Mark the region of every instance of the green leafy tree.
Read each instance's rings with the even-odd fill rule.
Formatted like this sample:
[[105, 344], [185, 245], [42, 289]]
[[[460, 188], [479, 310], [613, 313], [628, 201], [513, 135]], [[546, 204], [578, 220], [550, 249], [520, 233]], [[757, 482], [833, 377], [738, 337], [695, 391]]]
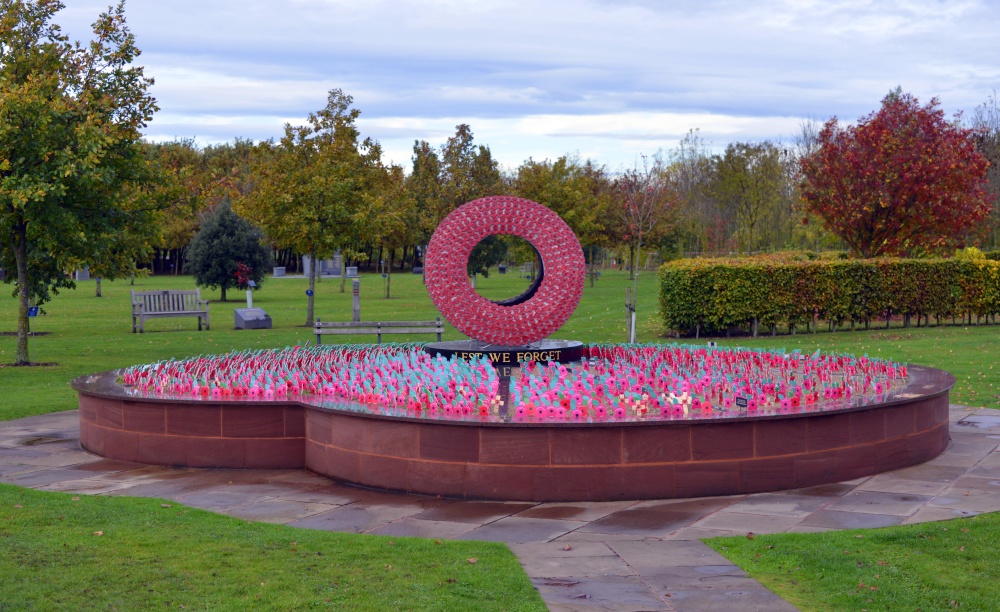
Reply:
[[418, 217], [420, 233], [418, 237], [418, 243], [424, 245], [428, 243], [431, 235], [444, 216], [440, 214], [444, 208], [441, 202], [442, 196], [441, 173], [441, 162], [436, 150], [426, 141], [415, 141], [413, 150], [412, 163], [412, 170], [405, 180], [406, 189], [413, 199], [415, 213]]
[[150, 169], [139, 145], [142, 130], [157, 109], [148, 89], [152, 82], [134, 62], [139, 52], [125, 22], [123, 3], [100, 15], [93, 25], [94, 38], [88, 45], [72, 44], [53, 21], [64, 5], [57, 0], [0, 0], [0, 266], [9, 271], [5, 282], [16, 282], [15, 295], [19, 298], [16, 364], [29, 364], [27, 314], [30, 303], [43, 304], [61, 287], [73, 287], [65, 272], [82, 263], [96, 267], [123, 256], [103, 239], [118, 231], [152, 222], [152, 210], [124, 205], [123, 191], [150, 181]]
[[[484, 145], [475, 145], [471, 127], [465, 123], [456, 126], [456, 132], [441, 148], [440, 161], [441, 173], [440, 177], [441, 191], [438, 208], [434, 217], [434, 228], [449, 213], [466, 202], [487, 196], [504, 194], [505, 190], [498, 163], [492, 157], [490, 149]], [[500, 262], [506, 249], [498, 237], [490, 236], [482, 241], [472, 250], [466, 272], [472, 277], [474, 284], [476, 274], [488, 275], [488, 268]]]
[[[556, 212], [574, 231], [586, 252], [590, 253], [589, 262], [593, 273], [594, 247], [607, 246], [605, 241], [611, 192], [609, 179], [603, 166], [599, 166], [588, 160], [582, 162], [575, 158], [563, 156], [553, 161], [547, 160], [539, 162], [529, 159], [518, 168], [514, 183], [514, 191], [516, 195], [541, 203]], [[590, 273], [592, 285], [596, 275]]]
[[174, 275], [181, 274], [186, 249], [198, 230], [203, 202], [202, 194], [204, 156], [190, 139], [164, 143], [144, 143], [147, 154], [162, 170], [163, 181], [158, 187], [158, 196], [165, 200], [166, 206], [158, 215], [158, 235], [154, 245], [158, 252], [164, 254], [173, 254], [176, 265], [173, 270]]
[[[402, 168], [393, 166], [373, 168], [370, 172], [371, 181], [366, 191], [361, 208], [355, 219], [356, 224], [363, 229], [364, 239], [391, 254], [397, 249], [413, 243], [421, 234], [417, 218], [415, 198], [407, 187]], [[392, 266], [388, 265], [383, 269], [386, 275], [385, 298], [389, 299], [391, 295]]]
[[713, 158], [714, 164], [711, 186], [711, 193], [722, 207], [731, 211], [735, 222], [735, 236], [738, 249], [744, 253], [763, 249], [776, 243], [776, 231], [781, 224], [782, 210], [782, 204], [790, 204], [786, 189], [788, 178], [782, 159], [782, 150], [768, 140], [760, 143], [731, 142], [722, 155]]
[[204, 220], [189, 249], [189, 268], [194, 275], [198, 286], [221, 289], [221, 301], [227, 301], [227, 289], [237, 287], [239, 263], [251, 269], [251, 277], [259, 288], [266, 277], [266, 272], [272, 267], [271, 250], [264, 242], [265, 238], [261, 230], [232, 211], [229, 201], [223, 201]]
[[[359, 132], [354, 124], [361, 111], [351, 107], [354, 99], [339, 89], [329, 91], [326, 107], [308, 117], [308, 126], [286, 126], [281, 142], [260, 144], [251, 162], [251, 188], [234, 202], [236, 210], [262, 227], [271, 241], [283, 248], [292, 248], [311, 257], [309, 288], [314, 292], [318, 257], [331, 255], [338, 248], [346, 248], [357, 239], [355, 219], [361, 208], [365, 192], [372, 180], [370, 173], [380, 160], [381, 150], [374, 141], [367, 140], [359, 145]], [[312, 326], [314, 319], [314, 298], [310, 294], [307, 305], [306, 326]]]

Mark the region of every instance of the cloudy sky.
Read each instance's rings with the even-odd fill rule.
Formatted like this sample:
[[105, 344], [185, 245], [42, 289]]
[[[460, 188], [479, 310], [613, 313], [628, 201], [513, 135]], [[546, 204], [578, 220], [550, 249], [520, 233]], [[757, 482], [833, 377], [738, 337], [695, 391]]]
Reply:
[[[875, 109], [883, 96], [898, 84], [924, 102], [937, 96], [946, 112], [971, 111], [1000, 87], [1000, 3], [995, 0], [698, 0], [127, 0], [126, 13], [161, 110], [146, 131], [149, 139], [195, 138], [201, 144], [280, 137], [284, 123], [296, 125], [325, 104], [327, 91], [338, 87], [354, 97], [363, 135], [379, 139], [390, 159], [408, 168], [414, 140], [442, 144], [458, 123], [470, 123], [478, 143], [487, 144], [504, 166], [515, 167], [528, 157], [542, 159], [571, 154], [592, 158], [614, 169], [633, 162], [638, 154], [672, 149], [689, 130], [696, 128], [716, 150], [735, 140], [791, 139], [805, 119], [824, 121], [834, 115], [850, 122]], [[56, 18], [74, 40], [89, 37], [89, 25], [108, 2], [64, 0], [68, 7]]]

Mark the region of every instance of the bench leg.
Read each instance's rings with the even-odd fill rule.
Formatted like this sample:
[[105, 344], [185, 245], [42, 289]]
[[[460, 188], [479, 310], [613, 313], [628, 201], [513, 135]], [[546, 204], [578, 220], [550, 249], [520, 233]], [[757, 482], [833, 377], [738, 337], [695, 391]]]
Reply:
[[197, 317], [198, 323], [198, 330], [199, 332], [202, 331], [202, 317], [200, 316]]

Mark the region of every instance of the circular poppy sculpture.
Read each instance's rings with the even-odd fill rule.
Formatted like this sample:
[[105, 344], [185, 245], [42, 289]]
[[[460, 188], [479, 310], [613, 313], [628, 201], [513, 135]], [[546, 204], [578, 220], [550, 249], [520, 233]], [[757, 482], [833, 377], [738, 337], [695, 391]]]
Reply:
[[[426, 287], [436, 308], [455, 328], [475, 340], [501, 346], [522, 346], [540, 341], [560, 328], [573, 313], [581, 297], [585, 280], [585, 261], [580, 243], [573, 231], [555, 212], [533, 201], [509, 196], [494, 196], [468, 202], [450, 213], [437, 228], [429, 243], [424, 268]], [[538, 254], [541, 264], [538, 276], [525, 293], [510, 300], [494, 302], [479, 295], [470, 284], [466, 271], [468, 261], [474, 247], [487, 236], [504, 234], [517, 236], [529, 242]]]

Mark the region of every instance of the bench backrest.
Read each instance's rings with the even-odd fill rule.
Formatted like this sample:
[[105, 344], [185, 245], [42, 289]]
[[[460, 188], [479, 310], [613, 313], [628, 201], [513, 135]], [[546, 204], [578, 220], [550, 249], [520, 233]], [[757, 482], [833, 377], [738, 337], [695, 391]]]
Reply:
[[169, 290], [140, 292], [132, 291], [132, 298], [133, 310], [141, 305], [145, 312], [178, 312], [203, 310], [205, 306], [201, 305], [200, 291], [196, 290]]
[[314, 325], [316, 329], [345, 328], [343, 329], [358, 328], [391, 328], [406, 327], [410, 328], [417, 327], [438, 328], [444, 325], [439, 319], [435, 321], [402, 321], [380, 322], [332, 322], [316, 321]]

